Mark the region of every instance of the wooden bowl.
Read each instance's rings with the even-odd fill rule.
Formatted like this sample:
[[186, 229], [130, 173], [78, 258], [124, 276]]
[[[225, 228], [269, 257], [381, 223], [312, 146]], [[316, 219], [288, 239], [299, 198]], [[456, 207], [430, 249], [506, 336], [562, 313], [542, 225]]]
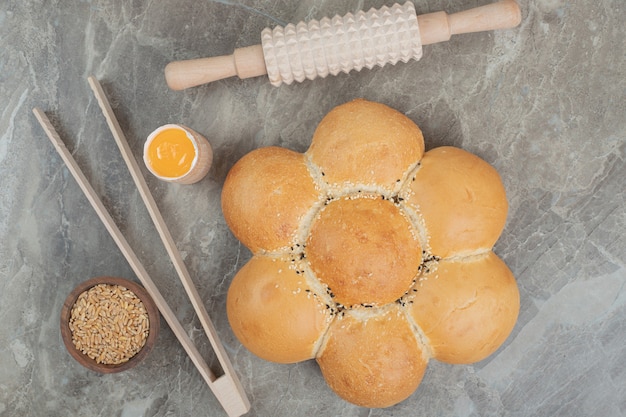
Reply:
[[[62, 338], [66, 348], [70, 354], [78, 363], [91, 370], [98, 372], [107, 374], [120, 372], [136, 366], [147, 356], [152, 349], [155, 343], [159, 332], [160, 322], [160, 317], [158, 309], [156, 305], [145, 289], [140, 285], [132, 281], [121, 278], [103, 276], [90, 279], [80, 284], [69, 294], [64, 303], [61, 311], [60, 324]], [[107, 364], [98, 362], [76, 348], [73, 342], [72, 332], [70, 328], [70, 319], [72, 310], [80, 294], [99, 284], [119, 285], [133, 292], [142, 302], [146, 310], [149, 322], [148, 333], [145, 343], [142, 348], [125, 362], [118, 364]]]

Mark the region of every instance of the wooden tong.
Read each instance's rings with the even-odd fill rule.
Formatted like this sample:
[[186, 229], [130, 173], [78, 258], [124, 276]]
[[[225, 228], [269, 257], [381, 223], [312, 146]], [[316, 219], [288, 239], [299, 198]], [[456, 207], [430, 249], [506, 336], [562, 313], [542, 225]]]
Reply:
[[37, 108], [32, 109], [34, 114], [101, 220], [147, 291], [154, 300], [162, 315], [185, 350], [205, 381], [229, 416], [237, 417], [247, 413], [250, 409], [250, 404], [248, 399], [221, 342], [171, 235], [150, 192], [116, 118], [101, 86], [95, 77], [90, 76], [88, 80], [136, 185], [179, 276], [211, 344], [224, 373], [218, 377], [213, 373], [163, 297], [99, 198], [87, 179], [43, 111]]

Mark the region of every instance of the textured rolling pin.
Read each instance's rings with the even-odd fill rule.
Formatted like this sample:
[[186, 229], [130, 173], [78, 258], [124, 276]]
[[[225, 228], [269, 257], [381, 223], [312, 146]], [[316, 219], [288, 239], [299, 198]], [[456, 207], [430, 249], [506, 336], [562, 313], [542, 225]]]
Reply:
[[166, 82], [171, 89], [180, 90], [236, 75], [241, 78], [250, 78], [267, 74], [272, 85], [277, 86], [319, 77], [379, 66], [420, 59], [422, 55], [422, 46], [450, 40], [451, 35], [515, 27], [521, 22], [521, 14], [518, 4], [513, 0], [505, 0], [453, 14], [438, 12], [417, 16], [413, 3], [408, 2], [357, 13], [288, 25], [284, 27], [267, 28], [262, 31], [261, 38], [262, 44], [236, 49], [232, 55], [171, 62], [165, 68]]

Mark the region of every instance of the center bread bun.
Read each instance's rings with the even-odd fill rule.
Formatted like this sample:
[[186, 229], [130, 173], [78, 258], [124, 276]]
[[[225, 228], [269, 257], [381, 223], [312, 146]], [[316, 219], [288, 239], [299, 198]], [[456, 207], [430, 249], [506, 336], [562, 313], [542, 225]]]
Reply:
[[279, 147], [256, 148], [238, 161], [228, 174], [222, 193], [222, 212], [232, 232], [254, 254], [233, 279], [227, 296], [227, 314], [233, 331], [244, 347], [265, 360], [287, 364], [316, 358], [328, 386], [343, 399], [360, 406], [378, 408], [395, 405], [410, 396], [420, 384], [430, 358], [459, 365], [480, 361], [497, 350], [513, 329], [519, 310], [519, 292], [512, 272], [491, 249], [504, 228], [508, 207], [504, 188], [496, 169], [475, 155], [454, 147], [440, 147], [425, 152], [422, 131], [406, 116], [382, 104], [359, 99], [336, 107], [319, 123], [308, 150], [303, 154]]

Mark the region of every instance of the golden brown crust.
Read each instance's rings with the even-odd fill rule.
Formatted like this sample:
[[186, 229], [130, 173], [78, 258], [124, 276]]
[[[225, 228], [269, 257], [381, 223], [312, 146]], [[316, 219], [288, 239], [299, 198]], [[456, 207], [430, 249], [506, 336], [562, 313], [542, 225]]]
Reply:
[[448, 257], [466, 255], [491, 249], [500, 235], [505, 225], [508, 207], [504, 187], [496, 170], [480, 158], [466, 151], [452, 147], [439, 147], [425, 153], [413, 181], [408, 182], [409, 190], [406, 196], [407, 203], [416, 208], [423, 218], [429, 237], [429, 246], [432, 253], [440, 257]]
[[315, 296], [303, 276], [297, 273], [290, 258], [278, 258], [256, 255], [237, 273], [230, 286], [227, 299], [227, 312], [229, 321], [235, 334], [244, 345], [252, 352], [265, 360], [282, 363], [293, 363], [313, 358], [319, 340], [326, 330], [330, 319], [328, 310], [323, 302]]
[[222, 208], [225, 219], [235, 236], [254, 253], [260, 250], [271, 251], [290, 246], [294, 243], [303, 218], [319, 198], [319, 194], [307, 168], [303, 154], [279, 147], [265, 147], [250, 152], [237, 162], [230, 171], [226, 179], [222, 194]]
[[427, 366], [427, 362], [406, 318], [397, 306], [393, 306], [370, 318], [358, 318], [349, 314], [333, 322], [329, 330], [328, 341], [322, 353], [317, 359], [324, 377], [331, 388], [341, 397], [350, 402], [359, 406], [377, 408], [387, 407], [402, 401], [413, 393], [421, 381]]
[[351, 184], [375, 185], [391, 190], [403, 179], [403, 175], [421, 158], [424, 151], [424, 142], [421, 130], [408, 118], [401, 113], [383, 104], [357, 99], [334, 108], [322, 120], [315, 131], [310, 148], [307, 153], [323, 173], [325, 181], [333, 187], [341, 187]]
[[516, 323], [520, 304], [518, 288], [512, 273], [503, 261], [490, 251], [481, 256], [456, 260], [441, 260], [431, 273], [422, 278], [416, 287], [417, 291], [412, 299], [409, 310], [414, 321], [418, 323], [422, 331], [427, 338], [434, 357], [443, 362], [459, 364], [468, 364], [482, 360], [494, 352], [506, 339]]
[[275, 147], [257, 149], [240, 160], [229, 173], [224, 187], [222, 203], [225, 219], [236, 237], [252, 250], [254, 257], [236, 274], [228, 293], [227, 308], [229, 321], [240, 342], [259, 357], [276, 362], [287, 363], [316, 358], [329, 385], [344, 399], [364, 407], [387, 407], [406, 399], [419, 385], [430, 356], [449, 363], [470, 363], [483, 359], [496, 350], [512, 330], [519, 310], [519, 292], [509, 268], [490, 250], [504, 227], [507, 211], [506, 195], [498, 174], [488, 163], [469, 153], [452, 147], [435, 148], [425, 154], [422, 133], [407, 117], [381, 104], [357, 100], [333, 109], [320, 124], [306, 155]]
[[318, 218], [313, 222], [306, 246], [306, 255], [314, 272], [320, 281], [329, 286], [336, 297], [336, 301], [346, 306], [357, 304], [376, 304], [381, 305], [392, 302], [399, 298], [407, 291], [418, 272], [418, 268], [421, 262], [421, 247], [416, 234], [409, 222], [392, 202], [378, 197], [369, 196], [358, 198], [345, 198], [330, 202], [319, 214]]

